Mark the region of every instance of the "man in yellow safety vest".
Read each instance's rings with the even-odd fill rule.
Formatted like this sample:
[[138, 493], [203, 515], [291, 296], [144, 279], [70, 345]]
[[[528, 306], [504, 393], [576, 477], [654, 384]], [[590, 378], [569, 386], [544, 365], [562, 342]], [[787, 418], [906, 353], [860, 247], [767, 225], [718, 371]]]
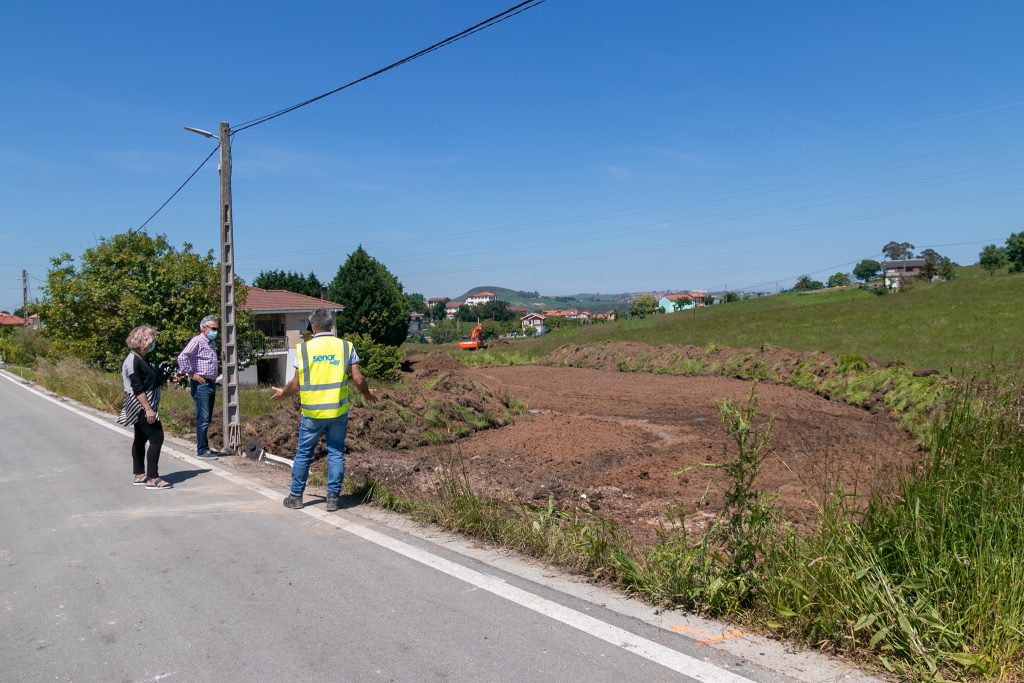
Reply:
[[313, 333], [312, 339], [299, 343], [296, 348], [295, 374], [284, 388], [273, 387], [273, 400], [280, 400], [287, 396], [299, 394], [302, 417], [300, 421], [297, 447], [293, 461], [290, 494], [283, 502], [285, 507], [299, 509], [303, 507], [302, 497], [305, 488], [313, 452], [321, 433], [325, 433], [328, 452], [327, 489], [327, 512], [335, 511], [339, 508], [344, 469], [344, 444], [347, 428], [349, 404], [349, 381], [353, 384], [368, 401], [378, 401], [358, 368], [359, 358], [351, 343], [332, 334], [334, 315], [326, 309], [318, 308], [310, 314], [309, 323]]

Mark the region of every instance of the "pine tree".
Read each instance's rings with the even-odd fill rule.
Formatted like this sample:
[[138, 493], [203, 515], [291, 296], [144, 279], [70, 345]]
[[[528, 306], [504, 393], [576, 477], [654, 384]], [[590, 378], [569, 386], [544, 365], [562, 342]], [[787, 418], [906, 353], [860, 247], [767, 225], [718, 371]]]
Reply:
[[368, 334], [376, 343], [397, 346], [404, 341], [408, 333], [410, 310], [404, 296], [401, 283], [384, 265], [369, 255], [360, 245], [339, 268], [337, 274], [328, 286], [328, 299], [344, 307], [337, 317], [338, 335], [359, 333]]

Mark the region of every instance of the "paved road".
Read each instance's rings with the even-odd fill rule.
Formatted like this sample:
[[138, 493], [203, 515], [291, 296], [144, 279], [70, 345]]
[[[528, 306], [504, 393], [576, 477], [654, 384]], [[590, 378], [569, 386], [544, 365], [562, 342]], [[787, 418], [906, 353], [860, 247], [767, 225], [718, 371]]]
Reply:
[[238, 680], [527, 681], [544, 680], [631, 681], [738, 680], [726, 668], [758, 682], [793, 680], [757, 667], [723, 651], [693, 647], [690, 640], [504, 572], [345, 510], [335, 515], [346, 531], [323, 521], [327, 514], [290, 511], [255, 488], [204, 469], [200, 462], [163, 455], [160, 472], [177, 487], [159, 492], [132, 486], [128, 438], [2, 378], [0, 382], [0, 681], [231, 681]]

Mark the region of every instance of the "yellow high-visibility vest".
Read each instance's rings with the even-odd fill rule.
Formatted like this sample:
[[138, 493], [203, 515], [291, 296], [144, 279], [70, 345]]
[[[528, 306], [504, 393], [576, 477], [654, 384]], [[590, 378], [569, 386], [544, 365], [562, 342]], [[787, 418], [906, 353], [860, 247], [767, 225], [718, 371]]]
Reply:
[[348, 359], [351, 349], [350, 343], [337, 337], [325, 335], [297, 345], [296, 356], [298, 363], [299, 393], [302, 414], [311, 418], [324, 419], [337, 417], [347, 412], [349, 406], [348, 375]]

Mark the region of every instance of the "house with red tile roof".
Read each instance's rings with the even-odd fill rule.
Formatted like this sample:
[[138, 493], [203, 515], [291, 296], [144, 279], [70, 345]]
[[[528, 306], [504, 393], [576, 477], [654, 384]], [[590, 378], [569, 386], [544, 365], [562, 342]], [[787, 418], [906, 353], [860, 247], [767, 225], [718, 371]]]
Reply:
[[240, 308], [252, 312], [255, 325], [267, 338], [269, 348], [259, 360], [239, 375], [239, 384], [279, 384], [289, 380], [293, 370], [293, 358], [295, 346], [302, 340], [302, 334], [306, 328], [309, 314], [316, 308], [326, 308], [336, 314], [344, 309], [341, 305], [327, 300], [283, 290], [271, 290], [248, 286], [246, 301]]
[[459, 301], [449, 301], [445, 306], [445, 311], [446, 319], [453, 319], [458, 311], [459, 308], [465, 304]]
[[25, 326], [25, 322], [24, 318], [5, 312], [0, 312], [0, 327], [21, 327]]
[[704, 307], [704, 292], [686, 292], [666, 295], [660, 298], [658, 303], [663, 312], [670, 313], [682, 310], [689, 310], [696, 307]]
[[543, 334], [546, 330], [545, 321], [546, 317], [543, 313], [531, 312], [521, 317], [521, 325], [523, 330], [530, 328], [534, 328], [538, 334]]
[[497, 300], [497, 296], [495, 293], [487, 291], [483, 291], [467, 297], [465, 303], [468, 306], [473, 306]]

